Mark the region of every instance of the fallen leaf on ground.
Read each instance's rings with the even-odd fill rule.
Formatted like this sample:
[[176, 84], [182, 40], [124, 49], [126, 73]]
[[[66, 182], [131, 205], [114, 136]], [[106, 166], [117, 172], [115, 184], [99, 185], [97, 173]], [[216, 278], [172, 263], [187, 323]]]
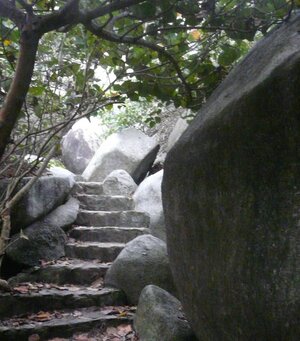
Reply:
[[44, 312], [42, 311], [38, 313], [34, 316], [33, 317], [34, 320], [41, 322], [51, 320], [52, 317], [50, 313], [48, 312]]
[[29, 290], [28, 286], [22, 285], [20, 286], [14, 287], [13, 290], [14, 292], [22, 294], [25, 294], [29, 292]]
[[37, 334], [33, 334], [28, 337], [28, 341], [40, 341], [41, 340], [39, 335]]
[[103, 277], [101, 277], [97, 279], [89, 286], [92, 288], [96, 288], [103, 287], [104, 282]]

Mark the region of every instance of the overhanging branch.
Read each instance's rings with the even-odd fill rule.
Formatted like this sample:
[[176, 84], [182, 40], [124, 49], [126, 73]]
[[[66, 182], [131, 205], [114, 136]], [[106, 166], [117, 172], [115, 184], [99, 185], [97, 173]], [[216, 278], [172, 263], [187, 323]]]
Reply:
[[94, 19], [105, 15], [117, 10], [125, 9], [125, 8], [145, 2], [145, 0], [116, 0], [107, 5], [102, 5], [96, 8], [85, 13], [82, 18], [84, 22], [88, 22]]
[[15, 5], [7, 0], [0, 0], [0, 17], [8, 18], [8, 19], [12, 20], [15, 24], [19, 26], [21, 25], [23, 21], [25, 16], [23, 12], [21, 10], [17, 9]]
[[85, 24], [85, 27], [92, 33], [97, 36], [101, 38], [112, 42], [129, 44], [144, 47], [150, 49], [159, 53], [166, 57], [173, 66], [175, 70], [185, 89], [186, 94], [188, 99], [192, 100], [191, 90], [177, 62], [173, 56], [162, 47], [153, 43], [148, 42], [143, 39], [137, 39], [133, 37], [127, 37], [117, 35], [113, 32], [102, 29], [97, 26], [91, 22]]

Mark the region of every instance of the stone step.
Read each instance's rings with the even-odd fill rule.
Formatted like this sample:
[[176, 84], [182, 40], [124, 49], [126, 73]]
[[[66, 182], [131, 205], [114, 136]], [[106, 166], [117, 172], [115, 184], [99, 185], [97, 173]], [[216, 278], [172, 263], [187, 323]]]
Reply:
[[110, 243], [88, 242], [82, 243], [70, 243], [66, 244], [66, 248], [65, 249], [67, 257], [73, 258], [77, 258], [87, 260], [91, 260], [96, 259], [102, 262], [113, 262], [114, 260], [122, 250], [126, 244], [122, 243]]
[[[82, 333], [89, 332], [94, 328], [105, 330], [108, 327], [117, 327], [118, 325], [132, 323], [132, 315], [123, 316], [107, 314], [108, 308], [92, 307], [88, 308], [80, 308], [75, 311], [61, 310], [50, 313], [51, 318], [47, 321], [37, 321], [24, 318], [0, 321], [0, 341], [28, 341], [29, 335], [38, 334], [41, 340], [48, 340], [54, 338], [67, 338], [71, 337], [76, 333]], [[122, 311], [122, 306], [116, 307], [120, 311]], [[22, 322], [16, 327], [17, 321]], [[128, 309], [124, 306], [124, 310]]]
[[72, 192], [72, 194], [81, 194], [79, 193], [85, 194], [98, 195], [102, 195], [103, 193], [103, 187], [101, 182], [76, 182], [73, 187]]
[[70, 237], [81, 241], [104, 242], [109, 242], [126, 243], [135, 238], [141, 235], [150, 233], [148, 228], [123, 227], [113, 227], [109, 226], [103, 227], [91, 227], [82, 226], [73, 228], [70, 232]]
[[42, 289], [36, 292], [32, 291], [22, 294], [0, 293], [0, 318], [8, 318], [13, 316], [38, 312], [42, 310], [44, 311], [66, 309], [75, 309], [94, 306], [118, 305], [122, 305], [126, 303], [125, 295], [119, 290], [113, 288], [93, 289], [95, 288], [81, 287], [77, 288], [72, 286], [59, 289], [55, 288], [46, 289]]
[[92, 283], [99, 278], [104, 276], [106, 272], [110, 265], [106, 263], [101, 263], [97, 261], [85, 261], [77, 259], [67, 259], [69, 260], [58, 261], [54, 264], [50, 264], [42, 267], [30, 269], [25, 272], [23, 272], [12, 278], [10, 278], [9, 283], [13, 286], [18, 283], [25, 282], [37, 282], [46, 283], [65, 284], [88, 285]]
[[134, 203], [133, 199], [125, 196], [116, 196], [96, 195], [87, 195], [81, 194], [76, 196], [80, 203], [80, 207], [83, 209], [99, 211], [119, 211], [134, 210]]
[[76, 222], [77, 225], [86, 226], [108, 226], [131, 227], [138, 227], [142, 226], [148, 228], [150, 220], [149, 215], [143, 212], [133, 211], [98, 211], [80, 210], [77, 217]]

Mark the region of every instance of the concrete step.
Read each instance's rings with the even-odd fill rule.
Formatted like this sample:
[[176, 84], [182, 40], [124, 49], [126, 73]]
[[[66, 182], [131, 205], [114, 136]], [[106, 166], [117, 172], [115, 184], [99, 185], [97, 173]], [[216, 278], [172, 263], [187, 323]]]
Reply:
[[[132, 314], [122, 317], [117, 314], [107, 314], [108, 308], [92, 307], [88, 308], [80, 308], [75, 311], [62, 310], [51, 313], [51, 319], [43, 322], [23, 318], [17, 319], [0, 321], [0, 341], [29, 341], [29, 335], [38, 334], [41, 340], [68, 338], [72, 337], [76, 333], [82, 333], [89, 332], [94, 328], [100, 329], [104, 330], [109, 327], [117, 327], [118, 325], [132, 323]], [[129, 308], [127, 307], [118, 306], [117, 308], [120, 312]], [[17, 325], [19, 320], [20, 325]]]
[[141, 227], [139, 226], [147, 227], [149, 226], [150, 220], [149, 215], [143, 212], [133, 211], [98, 211], [80, 210], [76, 220], [76, 224], [82, 226], [103, 226], [136, 227]]
[[70, 243], [66, 244], [66, 248], [65, 249], [67, 257], [73, 258], [77, 258], [87, 260], [91, 260], [96, 259], [102, 262], [113, 262], [118, 255], [124, 247], [126, 245], [123, 243], [106, 243], [90, 242], [78, 243]]
[[85, 194], [98, 195], [102, 195], [103, 193], [103, 187], [101, 182], [76, 182], [73, 187], [72, 192], [72, 194], [76, 195], [77, 194]]
[[141, 235], [150, 233], [148, 228], [123, 227], [113, 227], [109, 226], [103, 227], [91, 227], [82, 226], [73, 228], [70, 232], [70, 237], [82, 241], [105, 242], [111, 242], [126, 243], [135, 238]]
[[55, 264], [50, 264], [42, 267], [30, 269], [17, 275], [17, 276], [10, 278], [9, 283], [14, 287], [17, 283], [28, 282], [54, 283], [59, 285], [64, 284], [89, 285], [97, 279], [104, 276], [109, 266], [109, 264], [96, 261], [85, 261], [77, 259], [58, 260]]
[[76, 197], [80, 202], [80, 207], [83, 209], [99, 211], [113, 211], [134, 210], [134, 203], [133, 199], [125, 196], [116, 196], [96, 195], [87, 195], [81, 194]]
[[74, 288], [73, 286], [65, 289], [49, 288], [51, 289], [42, 289], [36, 292], [32, 291], [22, 294], [0, 293], [0, 318], [8, 318], [13, 316], [38, 312], [42, 310], [47, 311], [65, 309], [75, 309], [94, 306], [121, 305], [126, 303], [125, 295], [119, 290], [111, 288], [95, 289], [86, 287]]

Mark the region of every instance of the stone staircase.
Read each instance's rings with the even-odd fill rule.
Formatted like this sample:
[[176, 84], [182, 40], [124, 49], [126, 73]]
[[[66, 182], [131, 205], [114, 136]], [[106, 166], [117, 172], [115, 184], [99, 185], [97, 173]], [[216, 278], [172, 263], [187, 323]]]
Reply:
[[113, 288], [103, 288], [103, 278], [109, 266], [121, 251], [127, 242], [140, 235], [148, 233], [149, 217], [144, 213], [135, 211], [132, 198], [120, 195], [111, 196], [105, 194], [101, 183], [91, 182], [77, 182], [74, 187], [74, 194], [80, 202], [80, 211], [77, 218], [75, 227], [69, 232], [69, 240], [66, 246], [66, 258], [22, 273], [9, 281], [15, 286], [18, 292], [0, 294], [0, 341], [27, 340], [31, 334], [38, 334], [41, 340], [47, 340], [54, 337], [70, 337], [75, 333], [88, 331], [94, 328], [104, 328], [124, 323], [131, 323], [132, 314], [109, 314], [107, 306], [119, 306], [118, 310], [123, 312], [122, 306], [126, 305], [126, 298], [120, 290]]

